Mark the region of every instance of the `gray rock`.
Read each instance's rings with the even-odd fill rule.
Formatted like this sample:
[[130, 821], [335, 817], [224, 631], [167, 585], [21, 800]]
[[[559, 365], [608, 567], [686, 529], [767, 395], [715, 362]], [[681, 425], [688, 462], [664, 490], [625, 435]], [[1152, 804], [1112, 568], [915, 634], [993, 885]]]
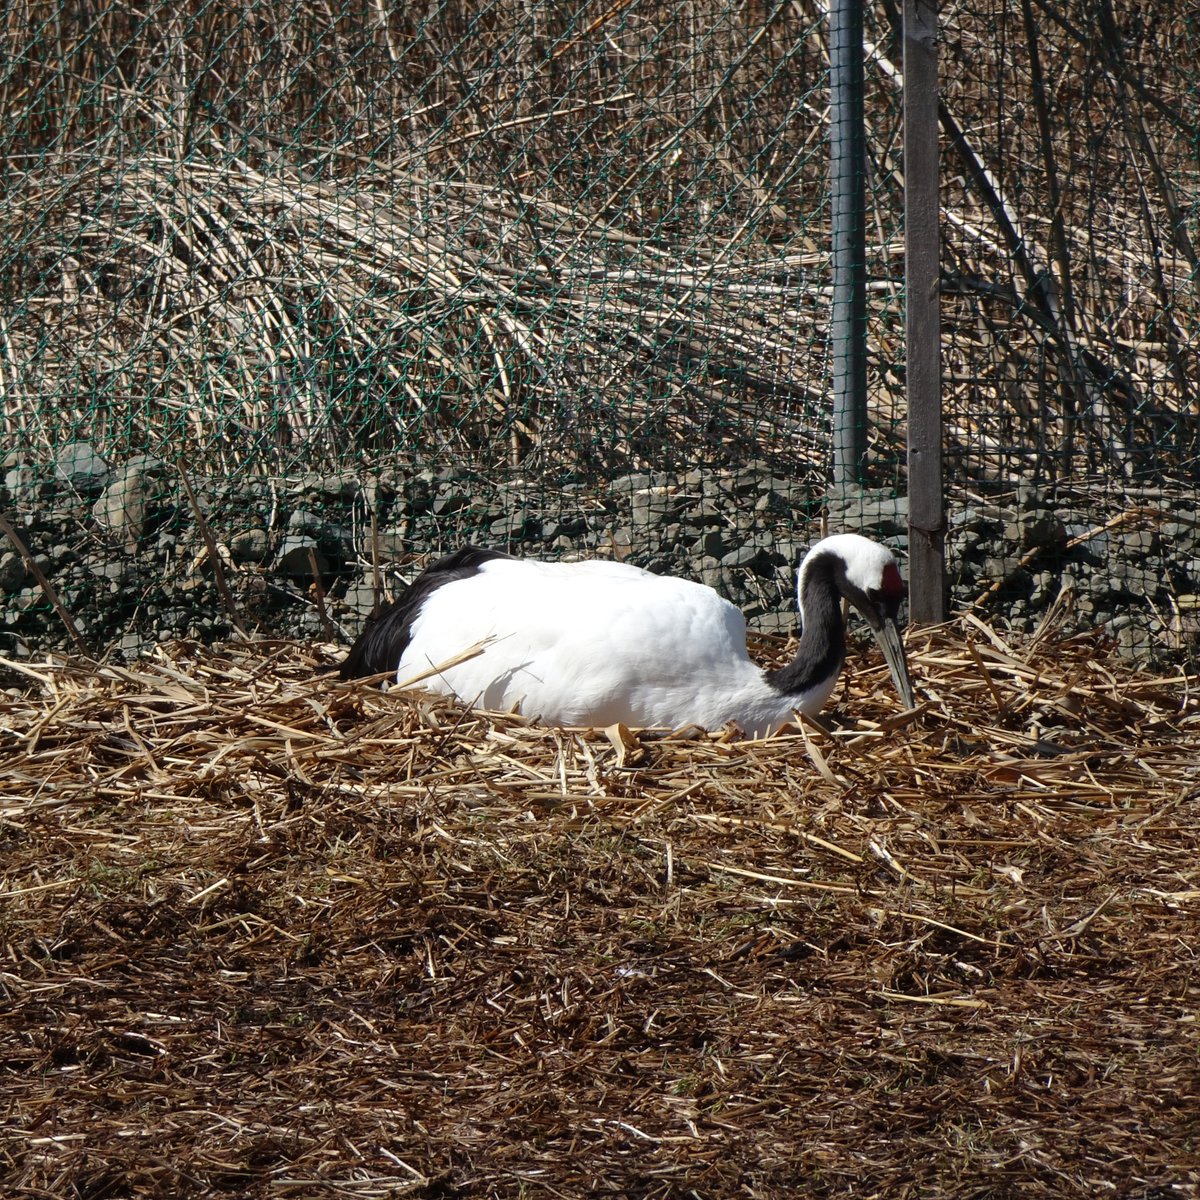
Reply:
[[799, 541], [787, 536], [777, 538], [773, 544], [773, 553], [776, 559], [784, 565], [793, 568], [797, 567], [803, 559], [811, 547], [818, 539], [815, 533], [811, 541]]
[[752, 544], [745, 544], [727, 553], [720, 559], [721, 567], [751, 571], [757, 574], [767, 574], [773, 566], [770, 553], [762, 547]]
[[1034, 573], [1033, 578], [1033, 590], [1029, 597], [1029, 606], [1035, 610], [1040, 610], [1052, 602], [1058, 595], [1061, 585], [1061, 579], [1055, 572], [1045, 570]]
[[123, 558], [110, 554], [93, 553], [86, 555], [82, 561], [82, 565], [93, 578], [119, 583], [123, 582], [126, 576], [127, 564]]
[[692, 552], [696, 557], [705, 558], [720, 559], [728, 552], [721, 531], [714, 529], [710, 529], [701, 534], [699, 538], [693, 543]]
[[1117, 631], [1117, 641], [1118, 651], [1122, 657], [1139, 664], [1149, 663], [1153, 657], [1156, 639], [1149, 629], [1137, 623], [1128, 623]]
[[83, 493], [99, 491], [107, 482], [111, 472], [110, 464], [87, 442], [72, 442], [61, 448], [55, 456], [54, 469], [56, 477]]
[[371, 579], [367, 578], [352, 583], [346, 590], [342, 598], [342, 603], [361, 620], [366, 618], [373, 611], [375, 604], [375, 591]]
[[1009, 518], [1005, 509], [1000, 506], [992, 504], [976, 504], [953, 509], [949, 512], [947, 522], [950, 531], [998, 532]]
[[678, 521], [692, 531], [697, 531], [724, 527], [724, 521], [721, 515], [721, 506], [706, 500], [693, 497], [689, 497], [678, 512]]
[[759, 492], [766, 486], [771, 477], [768, 468], [762, 464], [752, 464], [731, 474], [725, 482], [728, 490], [736, 496], [749, 496]]
[[23, 613], [40, 606], [45, 603], [45, 597], [38, 586], [27, 586], [20, 589], [13, 598], [13, 606], [18, 612]]
[[1031, 511], [1037, 509], [1045, 509], [1047, 505], [1044, 489], [1036, 485], [1025, 483], [1019, 483], [1016, 489], [1016, 500], [1017, 508], [1023, 511]]
[[0, 555], [0, 590], [7, 592], [15, 592], [24, 587], [28, 578], [28, 571], [24, 562], [20, 555], [14, 552], [6, 552]]
[[432, 512], [438, 516], [447, 516], [457, 513], [470, 506], [472, 497], [464, 490], [454, 485], [443, 484], [432, 501]]
[[1133, 529], [1125, 532], [1119, 539], [1122, 555], [1134, 559], [1159, 553], [1161, 549], [1161, 541], [1158, 530], [1152, 529]]
[[287, 521], [287, 529], [294, 535], [308, 535], [314, 537], [321, 537], [324, 531], [324, 519], [306, 507], [299, 507], [292, 512]]
[[1096, 576], [1096, 585], [1104, 590], [1119, 589], [1138, 596], [1154, 595], [1164, 582], [1160, 564], [1142, 559], [1115, 558], [1109, 563], [1106, 576]]
[[984, 562], [980, 578], [990, 586], [997, 580], [1001, 581], [1000, 593], [1008, 597], [1008, 602], [1012, 603], [1012, 597], [1018, 595], [1026, 596], [1031, 592], [1033, 585], [1033, 578], [1028, 570], [1018, 565], [1018, 559], [1006, 557], [990, 557]]
[[7, 458], [14, 461], [6, 468], [4, 476], [4, 489], [15, 504], [36, 505], [39, 500], [50, 497], [54, 491], [54, 482], [46, 477], [34, 467], [20, 462], [11, 455]]
[[350, 501], [364, 490], [362, 482], [356, 475], [344, 473], [319, 477], [315, 489], [325, 496], [342, 501]]
[[640, 473], [632, 473], [614, 478], [609, 485], [609, 491], [615, 495], [630, 495], [634, 493], [643, 491], [653, 485], [654, 481], [650, 474]]
[[828, 505], [831, 532], [853, 532], [882, 537], [906, 533], [908, 524], [908, 500], [906, 496], [898, 496], [885, 489], [846, 488], [831, 489]]
[[790, 636], [796, 631], [797, 619], [795, 612], [781, 611], [766, 611], [754, 616], [748, 623], [754, 630], [760, 633], [786, 637]]
[[630, 552], [636, 541], [633, 530], [626, 526], [619, 526], [604, 531], [600, 544], [614, 557], [622, 561], [628, 561]]
[[671, 575], [675, 573], [676, 563], [673, 556], [669, 552], [665, 551], [641, 559], [634, 564], [656, 575]]
[[412, 548], [412, 540], [410, 536], [410, 527], [408, 521], [403, 521], [398, 526], [380, 531], [378, 535], [378, 544], [381, 561], [392, 561], [403, 558]]
[[[467, 480], [450, 465], [436, 472], [381, 472], [376, 500], [380, 566], [402, 563], [408, 578], [412, 552], [436, 556], [465, 541], [524, 545], [530, 554], [615, 557], [665, 573], [703, 579], [749, 614], [757, 627], [789, 632], [793, 617], [795, 566], [818, 533], [808, 519], [811, 483], [781, 479], [763, 465], [751, 463], [738, 470], [697, 469], [678, 475], [655, 471], [630, 472], [609, 485], [569, 481], [560, 487], [531, 479]], [[1166, 613], [1172, 597], [1200, 593], [1200, 533], [1186, 520], [1187, 504], [1165, 506], [1157, 540], [1121, 525], [1069, 549], [1053, 522], [1060, 521], [1069, 540], [1104, 525], [1112, 510], [1081, 499], [1052, 507], [1036, 488], [1022, 491], [1018, 506], [989, 499], [1016, 486], [1007, 482], [949, 511], [948, 558], [955, 599], [974, 599], [999, 579], [1003, 586], [989, 605], [991, 618], [1015, 631], [1032, 627], [1065, 583], [1076, 587], [1072, 621], [1084, 628], [1114, 619], [1113, 641], [1125, 630], [1148, 630], [1141, 593]], [[182, 569], [203, 547], [189, 508], [179, 508], [180, 520], [155, 525], [159, 504], [145, 514], [136, 556], [101, 547], [91, 515], [99, 495], [65, 487], [53, 471], [13, 451], [0, 464], [24, 499], [8, 499], [31, 544], [50, 546], [47, 568], [98, 650], [152, 643], [160, 635], [222, 636], [229, 619], [209, 571], [190, 577]], [[255, 570], [238, 572], [239, 590], [253, 578], [262, 584], [252, 612], [264, 631], [292, 637], [320, 623], [303, 600], [313, 579], [307, 549], [319, 550], [317, 570], [333, 590], [330, 608], [350, 632], [371, 601], [370, 572], [357, 569], [347, 547], [352, 533], [371, 554], [361, 521], [365, 497], [355, 476], [312, 474], [301, 481], [198, 477], [194, 485], [211, 531], [240, 564], [270, 563], [290, 581], [281, 589]], [[829, 495], [829, 528], [859, 531], [895, 546], [906, 542], [906, 507], [891, 491], [853, 490]], [[66, 642], [53, 612], [30, 578], [15, 579], [14, 559], [0, 559], [0, 571], [16, 588], [0, 592], [0, 604], [35, 649]], [[159, 475], [159, 464], [131, 457], [103, 482], [111, 489], [97, 515], [104, 529], [137, 529], [132, 480], [121, 495], [119, 473]], [[1039, 522], [1050, 521], [1050, 542], [1022, 574], [1015, 568]], [[1149, 630], [1159, 652], [1182, 653], [1180, 639]], [[296, 511], [279, 556], [271, 557], [281, 529]], [[1146, 640], [1126, 632], [1131, 651]], [[72, 562], [72, 556], [94, 555], [93, 563]]]
[[1022, 550], [1039, 549], [1054, 551], [1064, 548], [1069, 537], [1066, 525], [1055, 513], [1045, 509], [1023, 512], [1017, 521], [1009, 523], [1005, 528], [1005, 537], [1019, 544]]
[[148, 652], [149, 646], [147, 642], [140, 634], [131, 631], [123, 634], [118, 643], [117, 648], [122, 657], [129, 661], [142, 656]]
[[123, 461], [120, 470], [135, 470], [164, 477], [169, 470], [163, 460], [151, 454], [137, 454]]
[[261, 563], [267, 558], [270, 548], [270, 540], [267, 531], [260, 527], [253, 527], [235, 533], [228, 541], [229, 552], [236, 563]]
[[274, 570], [294, 583], [306, 587], [313, 582], [313, 560], [315, 556], [316, 570], [319, 576], [323, 577], [329, 573], [329, 562], [321, 551], [316, 539], [303, 535], [294, 535], [286, 538], [280, 547], [274, 561]]
[[651, 488], [635, 492], [631, 497], [631, 517], [636, 524], [661, 524], [666, 517], [675, 515], [678, 505], [675, 496], [661, 489]]
[[493, 541], [501, 543], [516, 543], [525, 540], [530, 534], [532, 526], [529, 513], [523, 509], [517, 509], [501, 514], [489, 524], [489, 535]]
[[104, 490], [92, 509], [94, 519], [124, 544], [127, 550], [134, 551], [145, 533], [151, 509], [161, 496], [157, 483], [150, 475], [136, 468], [122, 470]]
[[806, 511], [816, 497], [811, 496], [804, 487], [790, 480], [769, 476], [763, 479], [761, 490], [754, 506], [759, 511], [778, 515], [783, 518], [792, 519], [797, 511]]
[[711, 493], [707, 492], [692, 506], [691, 515], [693, 521], [705, 525], [723, 525], [731, 514], [729, 504]]

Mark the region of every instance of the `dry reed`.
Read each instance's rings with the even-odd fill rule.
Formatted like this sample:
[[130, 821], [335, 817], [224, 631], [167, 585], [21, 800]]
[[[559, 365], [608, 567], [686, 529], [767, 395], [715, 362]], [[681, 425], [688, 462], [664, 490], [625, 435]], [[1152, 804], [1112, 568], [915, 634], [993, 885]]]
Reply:
[[[601, 4], [577, 10], [446, 0], [428, 9], [351, 5], [341, 14], [259, 0], [248, 9], [183, 3], [166, 19], [130, 23], [123, 10], [86, 2], [45, 16], [28, 3], [12, 5], [3, 26], [13, 70], [0, 84], [8, 122], [0, 137], [9, 166], [0, 200], [0, 242], [13, 254], [0, 311], [0, 393], [6, 437], [45, 453], [84, 430], [106, 447], [150, 449], [218, 471], [353, 463], [365, 454], [460, 460], [487, 471], [571, 467], [601, 471], [770, 456], [819, 477], [825, 456], [828, 288], [825, 216], [825, 5], [695, 3], [681, 22], [672, 6]], [[1108, 10], [1027, 0], [1024, 23], [960, 5], [940, 14], [947, 43], [957, 48], [943, 86], [947, 452], [976, 478], [1011, 478], [1053, 465], [1058, 476], [1170, 473], [1191, 479], [1200, 440], [1194, 409], [1195, 256], [1182, 197], [1195, 191], [1196, 31], [1176, 7], [1159, 2], [1118, 28]], [[884, 474], [903, 451], [897, 67], [888, 2], [871, 12], [867, 109], [872, 196], [870, 313], [872, 422]]]

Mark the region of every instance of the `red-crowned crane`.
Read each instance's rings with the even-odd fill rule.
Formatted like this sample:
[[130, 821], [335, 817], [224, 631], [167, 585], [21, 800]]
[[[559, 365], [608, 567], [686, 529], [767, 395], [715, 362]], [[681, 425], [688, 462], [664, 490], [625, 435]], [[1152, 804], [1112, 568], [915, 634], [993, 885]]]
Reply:
[[520, 559], [470, 546], [432, 563], [394, 604], [369, 621], [338, 670], [343, 680], [393, 671], [398, 685], [409, 683], [478, 708], [519, 711], [543, 724], [602, 727], [618, 722], [637, 727], [680, 727], [691, 723], [712, 730], [734, 721], [749, 737], [769, 735], [799, 712], [814, 715], [830, 698], [846, 653], [841, 597], [864, 615], [880, 646], [903, 705], [912, 709], [914, 700], [897, 617], [905, 587], [891, 551], [859, 535], [841, 533], [816, 542], [802, 561], [797, 586], [801, 634], [795, 658], [782, 669], [763, 671], [748, 657], [742, 612], [707, 586], [611, 561], [556, 563]]

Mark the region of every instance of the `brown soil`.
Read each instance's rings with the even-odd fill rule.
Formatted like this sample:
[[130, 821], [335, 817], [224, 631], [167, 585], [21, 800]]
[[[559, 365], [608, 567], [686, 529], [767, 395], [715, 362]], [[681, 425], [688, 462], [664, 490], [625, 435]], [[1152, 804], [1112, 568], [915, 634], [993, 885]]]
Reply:
[[1009, 646], [979, 622], [909, 637], [922, 712], [899, 716], [881, 664], [857, 665], [838, 700], [854, 721], [749, 744], [724, 735], [557, 731], [311, 675], [312, 654], [296, 644], [264, 643], [208, 650], [181, 643], [130, 669], [64, 660], [5, 668], [24, 683], [0, 698], [0, 1174], [7, 1197], [331, 1196], [581, 1196], [1192, 1197], [1200, 1195], [1200, 859], [1200, 711], [1193, 679], [1127, 673], [1095, 639], [1054, 636]]

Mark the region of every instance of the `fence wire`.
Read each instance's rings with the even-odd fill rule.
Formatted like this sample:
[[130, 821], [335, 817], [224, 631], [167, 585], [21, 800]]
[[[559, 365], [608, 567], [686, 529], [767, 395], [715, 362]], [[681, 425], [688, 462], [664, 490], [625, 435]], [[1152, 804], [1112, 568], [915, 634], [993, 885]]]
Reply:
[[[827, 20], [822, 0], [608, 0], [561, 4], [529, 0], [224, 4], [202, 0], [142, 7], [21, 0], [5, 7], [0, 93], [0, 389], [6, 445], [20, 457], [46, 459], [81, 439], [113, 457], [147, 452], [210, 476], [379, 469], [517, 477], [550, 496], [556, 480], [759, 462], [819, 497], [829, 458]], [[1186, 6], [1089, 0], [965, 0], [941, 8], [946, 456], [952, 497], [1030, 486], [1089, 488], [1111, 507], [1150, 482], [1195, 496], [1198, 452], [1196, 232], [1200, 219], [1200, 24]], [[868, 9], [866, 59], [871, 482], [903, 490], [904, 438], [899, 14], [895, 0]]]
[[1197, 71], [1200, 31], [1195, 14], [1167, 4], [1117, 6], [1107, 0], [1058, 5], [1047, 0], [971, 2], [942, 10], [945, 252], [943, 258], [948, 441], [955, 477], [965, 481], [1018, 480], [1042, 484], [1090, 481], [1118, 500], [1123, 483], [1176, 481], [1194, 492], [1200, 451], [1196, 234], [1200, 212], [1200, 75]]
[[302, 6], [257, 1], [244, 6], [166, 3], [137, 16], [125, 8], [34, 4], [9, 8], [2, 239], [6, 433], [46, 449], [86, 434], [102, 444], [189, 458], [217, 470], [359, 463], [370, 456], [459, 463], [485, 470], [571, 464], [585, 470], [761, 455], [818, 463], [825, 438], [823, 316], [824, 81], [819, 13], [800, 23], [791, 6], [474, 4]]

